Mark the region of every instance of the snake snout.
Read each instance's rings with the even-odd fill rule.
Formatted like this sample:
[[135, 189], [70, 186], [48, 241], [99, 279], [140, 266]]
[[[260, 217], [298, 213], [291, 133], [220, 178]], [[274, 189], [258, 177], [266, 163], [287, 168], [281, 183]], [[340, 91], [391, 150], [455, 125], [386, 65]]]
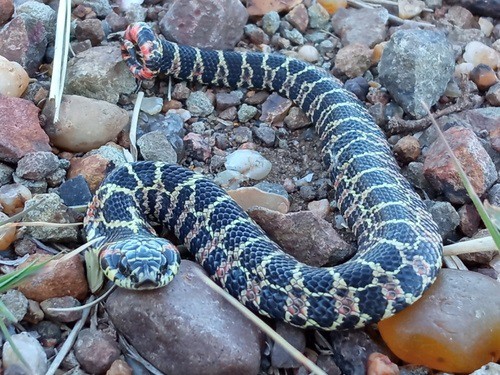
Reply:
[[128, 289], [155, 289], [167, 285], [173, 278], [179, 269], [180, 261], [180, 257], [177, 248], [168, 241], [157, 237], [153, 237], [141, 240], [129, 240], [116, 242], [108, 246], [100, 252], [100, 256], [101, 266], [105, 275], [119, 286]]

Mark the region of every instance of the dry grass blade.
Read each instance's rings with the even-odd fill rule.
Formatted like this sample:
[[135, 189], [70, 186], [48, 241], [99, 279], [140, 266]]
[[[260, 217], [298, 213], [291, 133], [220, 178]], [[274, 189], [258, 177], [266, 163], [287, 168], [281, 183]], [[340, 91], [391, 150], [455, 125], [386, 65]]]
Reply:
[[492, 236], [481, 238], [460, 242], [453, 244], [445, 246], [443, 250], [443, 255], [448, 256], [479, 252], [489, 251], [493, 251], [497, 250], [494, 242]]
[[[54, 375], [58, 369], [63, 360], [71, 349], [75, 341], [78, 334], [82, 328], [86, 321], [90, 312], [90, 307], [87, 307], [83, 312], [80, 320], [76, 323], [59, 351], [57, 355], [54, 359], [45, 375]], [[87, 304], [91, 303], [95, 297], [91, 296], [87, 301]]]
[[144, 97], [144, 93], [141, 91], [139, 91], [136, 100], [131, 120], [131, 124], [129, 136], [130, 140], [130, 152], [132, 156], [132, 160], [128, 160], [129, 162], [133, 162], [137, 161], [138, 157], [138, 152], [136, 144], [137, 140], [137, 130], [138, 122], [142, 101]]
[[468, 269], [459, 257], [455, 255], [450, 255], [452, 256], [444, 256], [443, 259], [444, 262], [447, 267], [448, 268], [462, 270], [468, 270]]
[[255, 315], [251, 312], [234, 298], [221, 288], [213, 281], [203, 273], [200, 269], [196, 268], [195, 270], [208, 286], [220, 295], [246, 317], [261, 330], [274, 340], [275, 343], [281, 346], [295, 359], [307, 368], [312, 374], [321, 375], [327, 375], [324, 371], [315, 364], [289, 343]]
[[97, 242], [102, 240], [104, 237], [101, 236], [93, 239], [90, 241], [66, 254], [55, 260], [57, 262], [62, 262], [66, 261], [76, 255], [80, 253]]
[[444, 135], [436, 121], [431, 114], [429, 109], [425, 103], [422, 100], [421, 103], [427, 112], [429, 117], [436, 129], [439, 138], [445, 147], [455, 167], [466, 190], [486, 227], [490, 233], [497, 248], [500, 252], [500, 233], [499, 231], [492, 222], [481, 201], [477, 195], [460, 162], [456, 157], [445, 138]]
[[54, 122], [58, 122], [60, 106], [64, 89], [64, 85], [66, 74], [67, 63], [69, 48], [71, 21], [71, 0], [60, 0], [57, 17], [55, 44], [53, 66], [53, 71], [49, 96], [49, 100], [54, 100]]
[[41, 227], [68, 227], [79, 226], [83, 224], [81, 223], [60, 223], [40, 222], [11, 222], [3, 225], [6, 227], [20, 227], [24, 226]]
[[86, 308], [90, 308], [96, 305], [100, 302], [107, 298], [117, 287], [118, 286], [114, 285], [111, 288], [102, 295], [96, 299], [92, 301], [88, 301], [83, 305], [74, 307], [64, 308], [47, 308], [48, 313], [49, 312], [71, 312], [85, 310]]

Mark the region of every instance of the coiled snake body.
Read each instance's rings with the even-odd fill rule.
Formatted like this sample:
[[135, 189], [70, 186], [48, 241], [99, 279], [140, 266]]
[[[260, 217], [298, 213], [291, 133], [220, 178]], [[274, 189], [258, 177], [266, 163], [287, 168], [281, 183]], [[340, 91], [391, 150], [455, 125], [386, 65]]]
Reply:
[[122, 49], [125, 60], [136, 77], [147, 80], [162, 72], [181, 80], [235, 88], [250, 87], [275, 91], [291, 99], [312, 119], [321, 138], [323, 160], [331, 176], [339, 209], [357, 238], [358, 252], [349, 262], [330, 268], [318, 268], [305, 265], [283, 252], [239, 207], [225, 192], [208, 179], [179, 166], [148, 162], [131, 163], [115, 170], [105, 180], [90, 205], [85, 222], [88, 240], [103, 235], [107, 237], [98, 246], [101, 266], [105, 274], [119, 286], [135, 289], [160, 287], [169, 282], [178, 270], [179, 256], [174, 246], [155, 235], [151, 225], [161, 224], [182, 241], [214, 280], [253, 311], [303, 327], [313, 327], [327, 330], [360, 327], [387, 317], [416, 301], [434, 280], [441, 265], [441, 240], [435, 224], [418, 196], [400, 174], [384, 136], [362, 104], [331, 75], [304, 62], [280, 55], [207, 50], [177, 45], [156, 37], [144, 23], [129, 26]]

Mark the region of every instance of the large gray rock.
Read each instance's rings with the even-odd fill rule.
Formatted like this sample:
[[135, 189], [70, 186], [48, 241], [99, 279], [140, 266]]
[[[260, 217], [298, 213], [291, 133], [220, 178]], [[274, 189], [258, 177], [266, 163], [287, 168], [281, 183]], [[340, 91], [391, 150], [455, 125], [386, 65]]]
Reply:
[[447, 40], [443, 33], [435, 31], [414, 29], [416, 30], [400, 30], [395, 33], [385, 48], [379, 66], [380, 80], [396, 101], [406, 112], [417, 118], [425, 116], [426, 112], [420, 101], [422, 101], [429, 107], [436, 103], [439, 98], [444, 92], [453, 72], [455, 59], [451, 44]]
[[107, 301], [107, 309], [110, 317], [118, 330], [123, 333], [140, 354], [161, 371], [168, 374], [199, 375], [249, 374], [254, 375], [259, 372], [262, 336], [256, 327], [220, 296], [206, 285], [199, 275], [200, 266], [185, 259], [181, 264], [179, 273], [167, 287], [150, 291], [135, 291], [118, 289], [110, 295]]
[[160, 22], [160, 27], [161, 31], [168, 39], [181, 44], [185, 44], [198, 47], [204, 47], [218, 49], [232, 49], [241, 38], [243, 34], [248, 15], [246, 10], [239, 0], [214, 0], [210, 1], [202, 0], [175, 0], [167, 12]]
[[104, 100], [114, 104], [118, 101], [120, 93], [128, 94], [134, 91], [136, 87], [135, 79], [129, 71], [122, 59], [120, 49], [117, 44], [111, 44], [104, 46], [100, 46], [91, 48], [80, 53], [70, 60], [68, 64], [67, 81], [65, 93], [82, 96], [95, 99]]

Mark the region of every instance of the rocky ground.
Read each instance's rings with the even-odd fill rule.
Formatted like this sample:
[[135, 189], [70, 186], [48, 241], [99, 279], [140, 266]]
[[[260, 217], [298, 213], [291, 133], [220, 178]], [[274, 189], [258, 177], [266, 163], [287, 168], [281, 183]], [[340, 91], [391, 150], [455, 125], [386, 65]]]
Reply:
[[[146, 21], [170, 40], [199, 47], [277, 52], [308, 61], [340, 78], [365, 104], [385, 133], [404, 174], [422, 197], [439, 227], [445, 245], [485, 235], [484, 227], [428, 117], [423, 103], [431, 108], [450, 145], [466, 171], [478, 196], [500, 207], [500, 81], [500, 4], [496, 1], [399, 1], [399, 7], [346, 8], [342, 1], [298, 0], [269, 1], [259, 0], [175, 1], [85, 0], [72, 3], [71, 56], [59, 121], [54, 123], [54, 106], [47, 96], [52, 77], [57, 1], [0, 0], [0, 221], [32, 206], [23, 222], [80, 223], [84, 214], [73, 207], [86, 205], [110, 168], [127, 163], [122, 150], [130, 148], [130, 119], [135, 101], [137, 84], [121, 59], [117, 37], [131, 22]], [[333, 190], [321, 163], [319, 139], [306, 116], [290, 100], [269, 92], [215, 88], [159, 79], [139, 84], [146, 97], [142, 101], [137, 134], [140, 159], [178, 163], [209, 176], [229, 191], [274, 239], [301, 261], [317, 266], [337, 264], [351, 257], [356, 246], [332, 200]], [[304, 374], [308, 372], [201, 281], [196, 263], [186, 260], [171, 286], [158, 291], [134, 293], [118, 289], [87, 318], [79, 311], [53, 313], [49, 308], [81, 306], [90, 294], [82, 256], [48, 266], [27, 283], [2, 295], [0, 300], [12, 311], [17, 321], [10, 330], [33, 370], [27, 371], [5, 343], [2, 355], [4, 374], [44, 373], [80, 319], [85, 324], [57, 373], [148, 374], [151, 370], [131, 352], [126, 340], [157, 369], [168, 374], [230, 374], [285, 373]], [[296, 329], [277, 322], [267, 322], [329, 374], [429, 374], [441, 371], [469, 373], [490, 362], [474, 374], [499, 374], [500, 342], [499, 289], [500, 257], [496, 251], [465, 254], [453, 259], [464, 271], [446, 270], [432, 293], [442, 304], [417, 306], [407, 314], [420, 318], [402, 327], [380, 327], [385, 344], [375, 327], [360, 331], [329, 334]], [[6, 274], [32, 260], [47, 260], [52, 255], [85, 242], [79, 227], [29, 227], [0, 229], [0, 270]], [[447, 305], [478, 308], [476, 315], [439, 315]], [[404, 340], [406, 331], [428, 334], [420, 351]], [[441, 348], [442, 332], [424, 324], [431, 316], [446, 332], [460, 332]], [[486, 302], [477, 296], [491, 296]]]

